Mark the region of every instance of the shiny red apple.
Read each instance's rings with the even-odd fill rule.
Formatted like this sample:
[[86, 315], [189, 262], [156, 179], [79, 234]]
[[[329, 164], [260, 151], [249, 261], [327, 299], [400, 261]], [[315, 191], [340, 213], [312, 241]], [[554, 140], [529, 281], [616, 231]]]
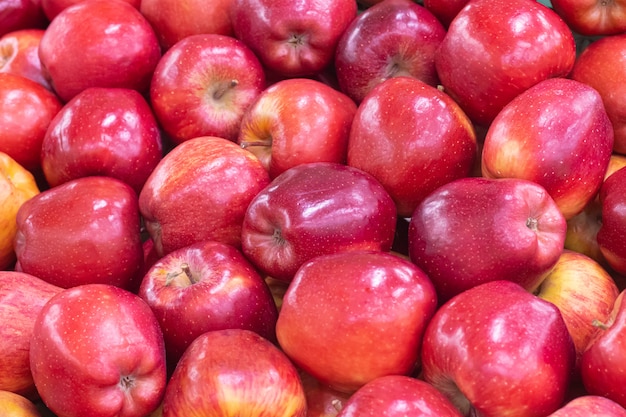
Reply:
[[626, 32], [626, 2], [622, 0], [605, 1], [585, 0], [551, 0], [551, 6], [575, 32], [587, 36], [598, 36], [617, 35]]
[[23, 76], [37, 82], [47, 88], [52, 89], [44, 74], [39, 57], [39, 45], [45, 31], [44, 29], [23, 29], [10, 32], [0, 37], [0, 73], [7, 72]]
[[0, 36], [13, 31], [17, 30], [34, 28], [39, 29], [44, 29], [49, 22], [43, 12], [40, 0], [9, 0], [0, 2]]
[[621, 406], [617, 403], [604, 396], [584, 394], [569, 401], [563, 406], [546, 417], [588, 417], [592, 416], [613, 417], [626, 417], [626, 409]]
[[621, 274], [626, 274], [626, 246], [624, 243], [624, 237], [626, 234], [626, 212], [624, 208], [626, 204], [626, 167], [623, 167], [607, 178], [602, 185], [599, 196], [601, 207], [601, 212], [602, 222], [597, 234], [597, 239], [598, 245], [604, 257], [611, 268]]
[[440, 20], [446, 29], [449, 27], [452, 21], [468, 2], [468, 0], [424, 0], [423, 5]]
[[[60, 13], [65, 9], [69, 7], [79, 3], [86, 0], [40, 0], [43, 11], [47, 18], [51, 21]], [[142, 0], [124, 0], [136, 8], [139, 9], [140, 4]]]

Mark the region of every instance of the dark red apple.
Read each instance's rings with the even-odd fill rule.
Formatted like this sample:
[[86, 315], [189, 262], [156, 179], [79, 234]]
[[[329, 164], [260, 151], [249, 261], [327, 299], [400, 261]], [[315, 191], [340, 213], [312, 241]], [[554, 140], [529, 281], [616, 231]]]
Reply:
[[48, 23], [48, 21], [41, 6], [41, 0], [5, 0], [0, 3], [0, 36], [17, 30], [34, 28], [39, 29], [44, 29]]
[[452, 21], [468, 2], [468, 0], [423, 0], [424, 7], [426, 8], [441, 21], [445, 28], [447, 29]]
[[599, 197], [601, 205], [601, 214], [602, 222], [597, 234], [597, 239], [598, 245], [604, 257], [611, 268], [621, 274], [626, 274], [626, 246], [624, 243], [624, 236], [626, 236], [626, 212], [624, 208], [626, 204], [626, 166], [615, 172], [605, 180], [601, 187]]
[[0, 37], [0, 72], [7, 72], [23, 76], [37, 82], [47, 88], [52, 89], [44, 74], [39, 57], [39, 45], [45, 31], [44, 29], [23, 29], [8, 33]]
[[626, 31], [626, 2], [622, 0], [603, 1], [589, 0], [551, 0], [550, 4], [554, 10], [558, 13], [573, 31], [586, 36], [606, 36], [622, 34]]

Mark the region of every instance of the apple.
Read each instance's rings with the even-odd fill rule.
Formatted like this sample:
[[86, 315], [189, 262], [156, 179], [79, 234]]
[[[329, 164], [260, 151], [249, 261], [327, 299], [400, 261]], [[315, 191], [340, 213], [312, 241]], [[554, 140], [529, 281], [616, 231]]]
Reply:
[[304, 78], [293, 78], [279, 81], [265, 89], [244, 113], [238, 135], [237, 142], [240, 146], [256, 155], [273, 178], [290, 168], [304, 163], [325, 162], [345, 163], [346, 159], [348, 139], [351, 127], [357, 108], [356, 104], [347, 96], [341, 92], [320, 81]]
[[47, 301], [63, 289], [53, 285], [34, 276], [22, 272], [8, 271], [0, 271], [0, 321], [2, 325], [0, 329], [0, 350], [2, 354], [0, 358], [0, 391], [9, 391], [33, 399], [37, 397], [36, 391], [30, 368], [29, 355], [30, 340], [33, 332], [35, 321], [39, 312]]
[[367, 172], [380, 181], [395, 202], [399, 217], [410, 217], [418, 204], [438, 187], [450, 181], [471, 175], [478, 154], [476, 135], [471, 122], [463, 111], [448, 95], [417, 79], [408, 77], [395, 77], [381, 83], [368, 94], [357, 110], [349, 136], [347, 164]]
[[352, 250], [371, 250], [390, 251], [395, 235], [396, 216], [395, 204], [384, 188], [375, 178], [361, 170], [343, 164], [328, 162], [304, 163], [289, 169], [275, 178], [251, 200], [245, 212], [241, 232], [241, 247], [244, 254], [263, 274], [276, 279], [289, 282], [303, 263], [317, 256]]
[[189, 36], [206, 33], [233, 36], [234, 34], [230, 17], [230, 6], [233, 0], [213, 0], [209, 1], [203, 0], [141, 0], [139, 9], [154, 29], [161, 45], [162, 51], [166, 51], [179, 41]]
[[[602, 98], [604, 106], [614, 129], [614, 151], [626, 155], [626, 34], [607, 36], [595, 41], [585, 48], [577, 58], [570, 76], [574, 80], [587, 84], [596, 90]], [[604, 6], [597, 5], [600, 7], [623, 8], [626, 14], [626, 2], [616, 1]], [[622, 24], [626, 24], [625, 19]]]
[[205, 136], [191, 139], [176, 146], [163, 157], [146, 182], [139, 196], [139, 208], [148, 233], [153, 240], [158, 255], [162, 256], [177, 249], [205, 240], [213, 240], [241, 248], [242, 226], [247, 208], [254, 197], [270, 183], [269, 175], [258, 159], [252, 154], [231, 141], [218, 137]]
[[[76, 4], [80, 3], [86, 0], [40, 0], [42, 9], [48, 20], [52, 21], [55, 17], [65, 9]], [[138, 10], [140, 6], [141, 0], [123, 0], [130, 4]]]
[[546, 274], [554, 267], [562, 253], [566, 230], [566, 221], [554, 201], [543, 187], [533, 182], [520, 179], [492, 179], [477, 177], [468, 177], [452, 181], [436, 189], [417, 206], [410, 220], [409, 229], [409, 257], [416, 265], [424, 270], [436, 287], [440, 301], [448, 300], [453, 296], [482, 283], [497, 280], [511, 280], [531, 292], [537, 288]]
[[231, 0], [230, 16], [235, 36], [250, 47], [268, 69], [289, 78], [317, 74], [333, 63], [334, 54], [339, 39], [348, 26], [357, 15], [357, 2], [353, 0], [304, 0], [296, 2], [289, 0]]
[[570, 333], [576, 349], [576, 371], [578, 376], [581, 356], [598, 330], [593, 324], [594, 320], [607, 321], [619, 292], [617, 285], [611, 275], [599, 264], [594, 260], [586, 255], [568, 250], [564, 250], [556, 264], [545, 277], [536, 291], [537, 296], [556, 305], [559, 309]]
[[616, 171], [605, 180], [600, 190], [599, 198], [601, 206], [601, 211], [602, 223], [597, 234], [597, 243], [604, 257], [611, 268], [620, 274], [626, 274], [626, 245], [624, 245], [624, 237], [626, 233], [626, 212], [624, 209], [626, 202], [626, 166]]
[[585, 394], [571, 400], [547, 417], [585, 417], [592, 416], [615, 417], [626, 417], [626, 409], [625, 409], [617, 403], [603, 396]]
[[143, 257], [137, 196], [133, 189], [125, 183], [114, 178], [94, 176], [80, 178], [43, 191], [22, 204], [17, 214], [17, 230], [14, 245], [19, 270], [31, 274], [60, 287], [67, 288], [83, 284], [96, 283], [115, 285], [129, 290], [137, 287], [141, 278], [138, 273], [142, 270]]
[[306, 417], [337, 417], [342, 408], [344, 403], [350, 398], [351, 394], [339, 391], [327, 385], [322, 383], [306, 372], [299, 370], [302, 383], [306, 397], [307, 407]]
[[551, 0], [551, 6], [562, 18], [574, 32], [587, 36], [598, 36], [617, 35], [626, 32], [626, 2], [622, 0], [618, 0], [607, 2], [600, 2], [592, 0]]
[[230, 245], [213, 241], [203, 241], [168, 253], [154, 263], [144, 276], [137, 294], [150, 306], [158, 320], [164, 336], [168, 363], [172, 371], [184, 352], [194, 339], [207, 331], [231, 328], [243, 328], [254, 331], [269, 340], [275, 341], [275, 325], [278, 313], [274, 300], [267, 284], [240, 251]]
[[148, 91], [152, 75], [161, 55], [160, 47], [155, 32], [140, 11], [124, 0], [86, 0], [65, 9], [49, 24], [40, 42], [39, 55], [43, 71], [55, 91], [65, 103], [87, 87], [114, 87], [135, 89], [143, 93]]
[[10, 391], [0, 390], [0, 415], [15, 417], [42, 417], [34, 402], [27, 398], [19, 394]]
[[422, 375], [425, 381], [432, 384], [447, 396], [464, 415], [491, 417], [513, 415], [520, 417], [545, 416], [557, 410], [565, 400], [572, 376], [575, 360], [575, 352], [573, 343], [560, 312], [555, 305], [532, 294], [518, 284], [507, 280], [497, 280], [478, 285], [455, 296], [437, 310], [425, 331], [422, 349]]
[[87, 176], [109, 176], [120, 180], [130, 185], [139, 194], [146, 180], [163, 156], [163, 146], [159, 126], [146, 99], [136, 90], [121, 88], [89, 87], [74, 96], [59, 112], [50, 123], [42, 142], [41, 157], [42, 169], [48, 185], [53, 187], [75, 179]]
[[180, 417], [194, 415], [225, 415], [255, 417], [273, 416], [278, 417], [304, 417], [306, 413], [306, 399], [301, 381], [297, 370], [281, 350], [266, 339], [254, 332], [244, 329], [226, 329], [206, 332], [196, 338], [185, 352], [168, 383], [163, 404], [163, 417]]
[[7, 72], [25, 77], [37, 82], [47, 88], [51, 90], [51, 87], [44, 75], [38, 53], [40, 41], [46, 31], [43, 29], [21, 29], [6, 34], [0, 37], [0, 73]]
[[452, 21], [456, 16], [465, 6], [468, 2], [468, 0], [423, 0], [423, 6], [427, 9], [440, 20], [446, 29], [449, 27]]
[[137, 295], [118, 287], [105, 284], [83, 284], [60, 292], [51, 298], [43, 307], [36, 318], [30, 344], [30, 361], [34, 382], [44, 404], [55, 414], [63, 417], [98, 416], [143, 417], [155, 410], [160, 404], [166, 387], [166, 371], [164, 341], [158, 322], [148, 305]]
[[522, 93], [505, 106], [492, 122], [485, 137], [482, 153], [482, 175], [491, 178], [518, 178], [533, 181], [543, 186], [559, 207], [565, 218], [569, 219], [583, 211], [584, 207], [595, 197], [604, 179], [613, 149], [613, 129], [599, 93], [586, 84], [566, 78], [553, 78], [540, 82]]
[[34, 28], [39, 29], [44, 29], [48, 23], [41, 6], [41, 0], [11, 0], [0, 2], [0, 36], [17, 30]]
[[434, 287], [426, 274], [409, 261], [393, 254], [379, 251], [348, 251], [318, 256], [304, 263], [298, 270], [286, 291], [276, 325], [276, 334], [280, 347], [296, 365], [322, 383], [342, 392], [352, 393], [375, 378], [393, 374], [410, 375], [418, 365], [423, 332], [437, 307], [437, 298]]
[[427, 9], [411, 0], [387, 0], [374, 5], [358, 15], [346, 29], [339, 41], [336, 50], [334, 64], [340, 89], [359, 104], [374, 86], [387, 79], [397, 76], [408, 76], [417, 78], [434, 87], [439, 81], [434, 61], [435, 52], [446, 34], [446, 30], [440, 21]]
[[443, 89], [456, 100], [475, 124], [488, 126], [504, 106], [519, 94], [540, 81], [554, 77], [564, 77], [572, 70], [576, 56], [576, 47], [572, 31], [555, 12], [534, 0], [478, 0], [467, 4], [456, 16], [452, 22], [435, 56], [435, 64]]
[[7, 154], [23, 167], [38, 177], [41, 172], [40, 156], [43, 139], [52, 120], [64, 105], [55, 94], [37, 82], [22, 76], [10, 73], [0, 73], [0, 130], [0, 151]]
[[446, 396], [432, 385], [416, 378], [402, 375], [389, 375], [379, 377], [367, 383], [353, 394], [344, 405], [337, 417], [364, 417], [369, 416], [374, 417], [383, 416], [388, 417], [423, 416], [454, 417], [462, 417], [460, 413]]
[[244, 112], [265, 87], [265, 74], [260, 62], [251, 50], [242, 42], [229, 36], [214, 34], [200, 34], [189, 36], [175, 44], [165, 53], [155, 69], [150, 89], [150, 98], [152, 107], [161, 125], [176, 144], [198, 136], [216, 136], [235, 141]]

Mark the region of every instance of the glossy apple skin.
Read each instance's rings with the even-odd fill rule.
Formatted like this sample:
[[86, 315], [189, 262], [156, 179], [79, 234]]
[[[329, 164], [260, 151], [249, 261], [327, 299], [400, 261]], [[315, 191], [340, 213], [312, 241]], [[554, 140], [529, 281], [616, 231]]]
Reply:
[[2, 352], [0, 359], [0, 390], [9, 391], [26, 397], [33, 400], [37, 395], [30, 368], [29, 355], [30, 340], [38, 313], [49, 299], [60, 292], [62, 288], [58, 287], [29, 274], [12, 271], [0, 271], [0, 320], [3, 324], [0, 328], [0, 348]]
[[55, 94], [40, 84], [23, 76], [10, 73], [0, 73], [0, 106], [3, 110], [0, 114], [0, 151], [9, 155], [25, 168], [35, 174], [41, 173], [40, 155], [42, 143], [47, 130], [52, 120], [64, 105]]
[[[621, 34], [604, 37], [591, 44], [581, 52], [576, 61], [570, 77], [575, 80], [582, 82], [594, 88], [601, 96], [607, 113], [612, 123], [614, 130], [614, 151], [626, 155], [626, 40], [626, 35]], [[626, 14], [626, 3], [622, 2], [624, 9]]]
[[449, 27], [452, 21], [468, 2], [468, 0], [424, 0], [422, 5], [440, 20], [446, 29]]
[[397, 76], [411, 76], [435, 87], [439, 81], [434, 62], [435, 51], [442, 41], [446, 33], [444, 26], [434, 15], [421, 5], [409, 0], [387, 0], [371, 7], [360, 13], [345, 30], [337, 45], [334, 64], [340, 89], [359, 104], [365, 96], [374, 86], [387, 79]]
[[44, 73], [55, 91], [65, 103], [87, 87], [113, 87], [135, 89], [143, 93], [148, 90], [152, 75], [161, 55], [159, 43], [151, 26], [135, 7], [123, 0], [87, 0], [66, 8], [51, 22], [40, 42], [39, 55]]
[[150, 306], [158, 320], [164, 335], [168, 363], [172, 371], [186, 349], [196, 337], [207, 331], [231, 328], [243, 328], [254, 331], [270, 341], [275, 341], [275, 325], [278, 312], [269, 288], [263, 279], [239, 250], [229, 245], [213, 241], [204, 241], [170, 252], [158, 260], [146, 273], [137, 294]]
[[0, 3], [0, 36], [17, 30], [33, 28], [40, 29], [44, 29], [48, 23], [48, 21], [42, 9], [40, 0], [9, 0]]
[[184, 417], [192, 415], [243, 415], [251, 417], [304, 417], [306, 413], [306, 399], [298, 371], [285, 355], [273, 344], [252, 331], [241, 329], [228, 329], [207, 332], [195, 339], [181, 359], [168, 384], [163, 404], [163, 417]]
[[435, 190], [418, 205], [410, 220], [409, 229], [409, 256], [414, 263], [425, 271], [435, 285], [440, 301], [444, 301], [461, 292], [482, 283], [502, 279], [514, 281], [529, 291], [536, 289], [543, 277], [557, 262], [561, 254], [566, 232], [566, 221], [556, 205], [544, 188], [533, 182], [517, 179], [490, 179], [478, 177], [469, 177], [453, 181]]
[[135, 294], [115, 286], [104, 284], [86, 284], [61, 291], [50, 299], [40, 311], [36, 320], [30, 345], [30, 362], [36, 387], [44, 403], [55, 414], [69, 417], [76, 416], [99, 416], [142, 417], [155, 410], [162, 400], [166, 384], [165, 352], [163, 339], [159, 325], [149, 306]]
[[232, 0], [230, 14], [235, 36], [249, 46], [269, 70], [290, 78], [316, 74], [332, 64], [337, 43], [343, 32], [357, 15], [357, 2], [353, 0], [308, 0], [297, 2], [290, 0]]
[[280, 280], [289, 282], [302, 264], [316, 256], [351, 250], [372, 250], [389, 251], [393, 242], [397, 217], [393, 200], [375, 178], [361, 170], [338, 163], [319, 162], [299, 165], [288, 170], [274, 179], [268, 186], [254, 197], [247, 208], [243, 221], [241, 236], [241, 245], [244, 255], [264, 274]]
[[160, 130], [149, 104], [141, 94], [135, 90], [123, 88], [111, 88], [89, 87], [76, 95], [63, 107], [51, 122], [43, 139], [41, 154], [41, 165], [48, 185], [53, 187], [75, 179], [87, 176], [110, 176], [128, 184], [139, 194], [145, 182], [163, 156], [163, 147]]
[[432, 385], [416, 378], [402, 375], [390, 375], [379, 377], [371, 381], [352, 394], [337, 417], [365, 417], [370, 416], [403, 417], [408, 415], [417, 416], [461, 417], [462, 416], [449, 399]]
[[583, 254], [567, 250], [564, 250], [556, 264], [545, 277], [535, 293], [539, 297], [556, 305], [559, 309], [570, 333], [576, 349], [576, 377], [580, 377], [580, 360], [583, 353], [599, 329], [593, 325], [594, 320], [607, 321], [619, 292], [617, 285], [609, 272], [594, 260]]
[[487, 126], [507, 103], [526, 89], [547, 78], [566, 76], [573, 67], [576, 55], [575, 43], [571, 30], [554, 11], [533, 0], [478, 0], [463, 8], [450, 25], [435, 57], [437, 71], [445, 91], [453, 97], [476, 124]]
[[258, 157], [273, 178], [290, 168], [304, 163], [323, 162], [345, 163], [346, 159], [348, 139], [357, 106], [348, 96], [320, 81], [302, 78], [281, 80], [264, 90], [244, 114], [238, 134], [237, 143]]
[[170, 48], [164, 55], [155, 69], [150, 90], [150, 100], [155, 113], [161, 125], [176, 144], [198, 136], [216, 136], [235, 141], [244, 112], [265, 87], [265, 74], [260, 62], [251, 50], [242, 42], [229, 36], [214, 34], [200, 34], [187, 37]]
[[23, 76], [39, 83], [48, 89], [52, 89], [42, 70], [38, 52], [40, 41], [45, 31], [44, 29], [21, 29], [6, 34], [0, 37], [0, 73], [7, 72]]
[[17, 230], [16, 218], [19, 210], [22, 205], [40, 192], [39, 188], [33, 175], [7, 154], [0, 152], [0, 266], [0, 270], [10, 269], [14, 264], [16, 260], [16, 256], [13, 243]]
[[626, 409], [625, 409], [617, 403], [603, 396], [593, 395], [586, 394], [571, 400], [556, 411], [547, 417], [585, 417], [592, 416], [615, 417], [626, 417]]
[[[51, 21], [60, 13], [65, 9], [76, 4], [77, 4], [82, 2], [86, 0], [40, 0], [43, 11], [47, 18]], [[141, 0], [123, 0], [130, 4], [138, 10], [140, 5]]]
[[136, 289], [141, 278], [137, 275], [142, 269], [143, 257], [137, 196], [130, 186], [114, 178], [94, 176], [76, 179], [46, 190], [25, 202], [17, 213], [17, 232], [14, 244], [19, 270], [36, 276], [55, 285], [65, 288], [91, 283], [100, 283], [113, 285], [128, 289]]
[[621, 274], [626, 274], [626, 245], [624, 245], [624, 237], [626, 233], [626, 212], [623, 210], [626, 203], [626, 167], [623, 167], [607, 178], [602, 185], [599, 196], [601, 207], [601, 211], [602, 223], [598, 231], [597, 237], [597, 241], [601, 251], [611, 268]]
[[181, 143], [164, 156], [146, 182], [139, 196], [139, 207], [148, 232], [155, 244], [157, 253], [162, 256], [172, 251], [202, 240], [214, 240], [240, 248], [242, 224], [247, 207], [256, 195], [270, 183], [269, 174], [256, 157], [229, 140], [217, 137], [197, 137]]
[[423, 331], [437, 308], [437, 298], [434, 287], [424, 272], [407, 260], [393, 254], [377, 251], [349, 251], [320, 256], [304, 263], [295, 275], [284, 296], [276, 327], [276, 333], [280, 346], [296, 365], [324, 384], [343, 392], [351, 393], [377, 377], [394, 374], [410, 375], [418, 364]]
[[613, 150], [613, 129], [599, 93], [586, 84], [566, 78], [554, 78], [540, 82], [522, 93], [504, 107], [494, 120], [486, 134], [482, 154], [482, 175], [491, 178], [519, 178], [533, 181], [543, 186], [556, 202], [565, 218], [569, 219], [580, 213], [589, 202], [595, 197], [603, 182]]
[[399, 217], [410, 217], [418, 204], [435, 189], [453, 180], [469, 176], [473, 169], [478, 154], [476, 136], [472, 123], [458, 105], [446, 94], [419, 80], [407, 77], [396, 77], [381, 83], [368, 94], [357, 110], [349, 136], [347, 164], [366, 171], [378, 179], [395, 201]]
[[19, 394], [10, 391], [0, 390], [0, 415], [15, 417], [42, 417], [33, 401]]
[[191, 35], [209, 33], [230, 36], [234, 36], [230, 14], [230, 6], [233, 0], [212, 0], [208, 3], [204, 0], [141, 0], [140, 11], [153, 27], [156, 33], [163, 52], [167, 51], [177, 42]]
[[621, 0], [617, 0], [609, 2], [600, 2], [592, 0], [551, 0], [552, 7], [574, 31], [582, 35], [589, 36], [599, 36], [616, 35], [621, 34], [626, 31], [626, 1]]
[[575, 359], [575, 349], [561, 314], [556, 306], [535, 296], [517, 284], [510, 281], [499, 280], [481, 284], [456, 296], [438, 309], [426, 330], [422, 348], [422, 374], [425, 381], [432, 384], [448, 396], [463, 415], [478, 415], [486, 417], [513, 415], [521, 417], [532, 416], [544, 416], [556, 410], [564, 402], [572, 375]]

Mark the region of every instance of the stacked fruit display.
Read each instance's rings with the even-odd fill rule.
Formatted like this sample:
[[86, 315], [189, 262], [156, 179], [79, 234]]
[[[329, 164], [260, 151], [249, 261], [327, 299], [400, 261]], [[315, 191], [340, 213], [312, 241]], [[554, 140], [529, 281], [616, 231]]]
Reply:
[[20, 0], [0, 3], [0, 416], [103, 417], [247, 416], [251, 417], [460, 416], [501, 417], [626, 416], [626, 68], [626, 6], [622, 2], [498, 0]]

